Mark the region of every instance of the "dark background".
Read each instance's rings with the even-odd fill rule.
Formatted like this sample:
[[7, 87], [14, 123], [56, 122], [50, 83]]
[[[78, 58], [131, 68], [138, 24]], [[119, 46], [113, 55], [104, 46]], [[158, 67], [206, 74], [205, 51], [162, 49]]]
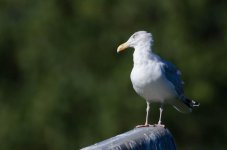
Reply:
[[[186, 150], [205, 149], [227, 149], [227, 123], [226, 119], [227, 107], [227, 59], [226, 55], [227, 47], [227, 0], [192, 0], [188, 1], [178, 0], [166, 1], [160, 0], [46, 0], [0, 0], [0, 150], [7, 150], [15, 149], [50, 150], [78, 149], [121, 133], [133, 129], [136, 125], [144, 123], [146, 102], [134, 92], [129, 76], [133, 65], [132, 58], [133, 49], [129, 49], [118, 55], [116, 51], [118, 45], [127, 40], [132, 33], [139, 30], [145, 30], [151, 32], [154, 38], [154, 52], [177, 65], [182, 72], [185, 83], [185, 92], [187, 96], [201, 103], [200, 107], [189, 114], [181, 114], [170, 106], [166, 107], [163, 116], [163, 122], [174, 136], [178, 149]], [[153, 104], [151, 108], [150, 123], [158, 123], [158, 104]]]

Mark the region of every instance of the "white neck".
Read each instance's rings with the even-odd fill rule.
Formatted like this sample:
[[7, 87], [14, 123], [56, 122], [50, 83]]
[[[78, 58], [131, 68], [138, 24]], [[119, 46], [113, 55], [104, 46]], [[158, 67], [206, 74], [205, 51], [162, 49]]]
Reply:
[[135, 49], [133, 55], [133, 57], [134, 65], [138, 65], [147, 63], [150, 57], [151, 58], [154, 54], [152, 53], [151, 44], [149, 43], [145, 43], [147, 44], [141, 43], [143, 44], [139, 44], [134, 47]]

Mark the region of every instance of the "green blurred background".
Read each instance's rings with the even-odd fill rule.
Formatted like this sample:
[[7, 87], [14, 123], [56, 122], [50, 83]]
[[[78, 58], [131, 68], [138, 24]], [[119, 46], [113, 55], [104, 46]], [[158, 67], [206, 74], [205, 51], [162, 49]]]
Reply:
[[[55, 150], [78, 149], [121, 133], [133, 129], [136, 125], [144, 123], [146, 103], [133, 90], [129, 76], [133, 65], [132, 58], [133, 49], [130, 49], [118, 55], [116, 51], [117, 46], [128, 39], [131, 34], [139, 30], [144, 30], [152, 32], [155, 41], [153, 46], [154, 52], [177, 65], [182, 71], [185, 84], [185, 91], [187, 96], [200, 102], [201, 106], [190, 114], [181, 114], [170, 106], [166, 107], [163, 116], [163, 122], [174, 136], [178, 149], [186, 150], [205, 149], [227, 149], [227, 123], [226, 119], [227, 107], [227, 54], [227, 0], [193, 0], [189, 1], [175, 0], [170, 1], [162, 0], [47, 0], [0, 0], [0, 150], [7, 150], [15, 149], [20, 150], [28, 149], [35, 150]], [[158, 123], [158, 104], [153, 104], [151, 108], [150, 123]]]

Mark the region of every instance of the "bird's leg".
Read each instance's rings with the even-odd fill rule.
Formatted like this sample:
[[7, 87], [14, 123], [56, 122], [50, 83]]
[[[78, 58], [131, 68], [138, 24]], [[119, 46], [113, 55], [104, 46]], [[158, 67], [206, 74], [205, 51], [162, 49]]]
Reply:
[[165, 125], [161, 124], [161, 121], [163, 109], [163, 105], [161, 105], [160, 109], [159, 107], [160, 113], [158, 124], [155, 125], [157, 126], [165, 127]]
[[150, 108], [150, 104], [151, 103], [147, 102], [146, 115], [145, 127], [147, 124], [148, 126], [149, 113]]
[[160, 114], [158, 123], [160, 126], [161, 122], [161, 119], [163, 110], [162, 106], [158, 109], [160, 110]]
[[146, 120], [144, 125], [137, 125], [136, 128], [143, 127], [148, 127], [152, 125], [148, 124], [149, 112], [150, 108], [150, 104], [151, 103], [147, 102], [146, 115]]

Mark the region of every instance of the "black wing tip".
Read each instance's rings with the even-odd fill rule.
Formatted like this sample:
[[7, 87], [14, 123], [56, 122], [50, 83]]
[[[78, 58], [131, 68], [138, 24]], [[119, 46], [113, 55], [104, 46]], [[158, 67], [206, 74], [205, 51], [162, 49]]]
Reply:
[[173, 107], [179, 111], [183, 113], [188, 113], [192, 112], [193, 108], [198, 107], [199, 107], [200, 103], [197, 102], [193, 100], [189, 99], [185, 97], [182, 97], [180, 102], [179, 100], [178, 100], [174, 102]]
[[193, 100], [192, 101], [193, 107], [199, 107], [200, 105], [200, 103]]
[[184, 102], [187, 106], [191, 108], [198, 107], [200, 106], [200, 103], [190, 99], [186, 98], [185, 98]]

